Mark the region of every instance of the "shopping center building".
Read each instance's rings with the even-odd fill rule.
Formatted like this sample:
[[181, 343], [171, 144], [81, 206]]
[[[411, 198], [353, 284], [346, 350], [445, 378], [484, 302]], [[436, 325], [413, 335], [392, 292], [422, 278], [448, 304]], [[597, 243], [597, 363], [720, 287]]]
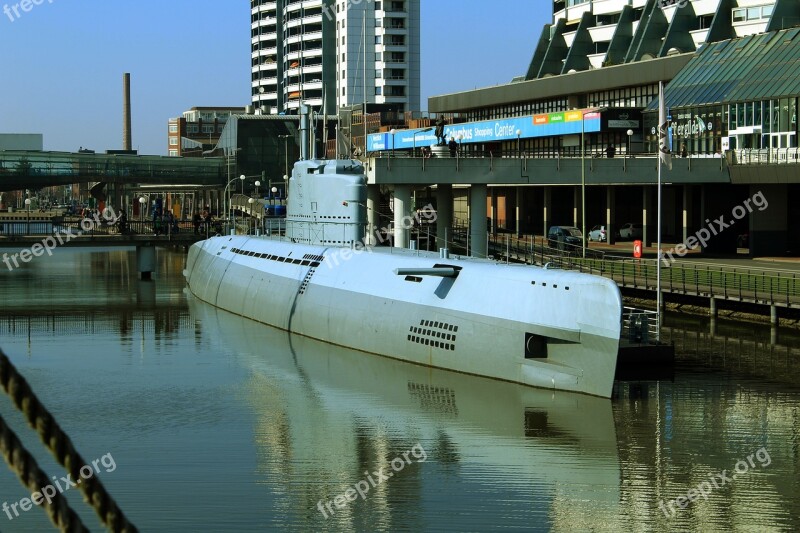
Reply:
[[[455, 163], [445, 151], [430, 159], [402, 158], [436, 142], [431, 126], [370, 134], [366, 148], [371, 157], [370, 184], [406, 187], [453, 185], [454, 218], [477, 225], [484, 211], [490, 220], [489, 230], [544, 235], [550, 225], [606, 226], [611, 235], [624, 223], [643, 224], [645, 245], [656, 241], [658, 83], [664, 82], [669, 117], [673, 169], [663, 168], [662, 234], [665, 242], [680, 243], [722, 217], [724, 224], [704, 250], [731, 255], [746, 246], [752, 256], [800, 254], [800, 238], [790, 225], [790, 208], [800, 197], [796, 110], [800, 87], [800, 0], [557, 0], [553, 2], [553, 23], [544, 27], [525, 75], [504, 85], [430, 98], [429, 113], [447, 119], [445, 134], [459, 144]], [[767, 207], [742, 210], [756, 195], [767, 200]]]

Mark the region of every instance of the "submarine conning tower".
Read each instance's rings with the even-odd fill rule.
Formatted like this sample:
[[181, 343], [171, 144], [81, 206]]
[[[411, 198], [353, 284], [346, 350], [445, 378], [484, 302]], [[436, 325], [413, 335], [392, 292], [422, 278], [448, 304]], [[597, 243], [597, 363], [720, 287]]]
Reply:
[[357, 242], [363, 242], [367, 230], [366, 200], [367, 192], [365, 170], [361, 162], [354, 160], [334, 160], [316, 159], [315, 154], [309, 154], [311, 145], [311, 108], [305, 104], [300, 106], [300, 134], [301, 160], [295, 163], [289, 180], [286, 236], [294, 242], [314, 245], [351, 247]]

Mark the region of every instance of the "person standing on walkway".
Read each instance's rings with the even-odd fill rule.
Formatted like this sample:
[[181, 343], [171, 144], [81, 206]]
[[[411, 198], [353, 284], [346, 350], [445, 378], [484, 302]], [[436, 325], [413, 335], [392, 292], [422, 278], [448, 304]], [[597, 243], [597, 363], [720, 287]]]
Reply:
[[452, 138], [451, 136], [448, 146], [450, 150], [451, 157], [457, 157], [458, 151], [458, 145], [453, 136]]

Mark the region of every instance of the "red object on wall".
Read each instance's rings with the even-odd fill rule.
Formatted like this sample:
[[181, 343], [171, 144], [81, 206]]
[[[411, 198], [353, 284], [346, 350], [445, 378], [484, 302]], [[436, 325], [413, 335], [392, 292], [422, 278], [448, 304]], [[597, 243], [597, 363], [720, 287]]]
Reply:
[[640, 240], [635, 240], [633, 244], [633, 254], [634, 258], [641, 258], [642, 256], [642, 241]]

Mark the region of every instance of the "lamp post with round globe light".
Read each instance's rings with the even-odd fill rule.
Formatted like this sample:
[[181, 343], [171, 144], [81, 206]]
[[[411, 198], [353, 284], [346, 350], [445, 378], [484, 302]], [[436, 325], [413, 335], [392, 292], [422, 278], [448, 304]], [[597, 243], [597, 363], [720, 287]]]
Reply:
[[628, 145], [627, 154], [631, 155], [631, 146], [632, 136], [635, 132], [631, 129], [628, 129], [626, 132], [628, 140]]
[[149, 203], [149, 197], [141, 196], [138, 199], [140, 214], [140, 228], [139, 232], [144, 234], [144, 229], [143, 218], [146, 210]]
[[248, 200], [249, 213], [250, 217], [248, 220], [248, 232], [246, 233], [250, 234], [250, 231], [251, 221], [253, 217], [253, 204], [255, 203], [255, 199], [251, 197]]
[[237, 178], [233, 178], [227, 183], [223, 193], [223, 197], [227, 198], [226, 217], [226, 223], [228, 218], [232, 218], [233, 227], [235, 231], [235, 212], [232, 208], [231, 201], [231, 196], [229, 190], [229, 186], [238, 179], [242, 181], [242, 192], [244, 185], [245, 175], [242, 175]]
[[270, 189], [270, 205], [268, 210], [269, 214], [268, 218], [270, 235], [272, 232], [273, 218], [277, 217], [276, 206], [277, 193], [279, 189], [273, 185]]
[[27, 234], [30, 235], [30, 212], [31, 200], [30, 198], [26, 198], [24, 202], [27, 212]]
[[515, 133], [516, 133], [517, 139], [517, 154], [518, 158], [521, 157], [521, 150], [520, 152], [521, 146], [521, 129], [517, 129]]

